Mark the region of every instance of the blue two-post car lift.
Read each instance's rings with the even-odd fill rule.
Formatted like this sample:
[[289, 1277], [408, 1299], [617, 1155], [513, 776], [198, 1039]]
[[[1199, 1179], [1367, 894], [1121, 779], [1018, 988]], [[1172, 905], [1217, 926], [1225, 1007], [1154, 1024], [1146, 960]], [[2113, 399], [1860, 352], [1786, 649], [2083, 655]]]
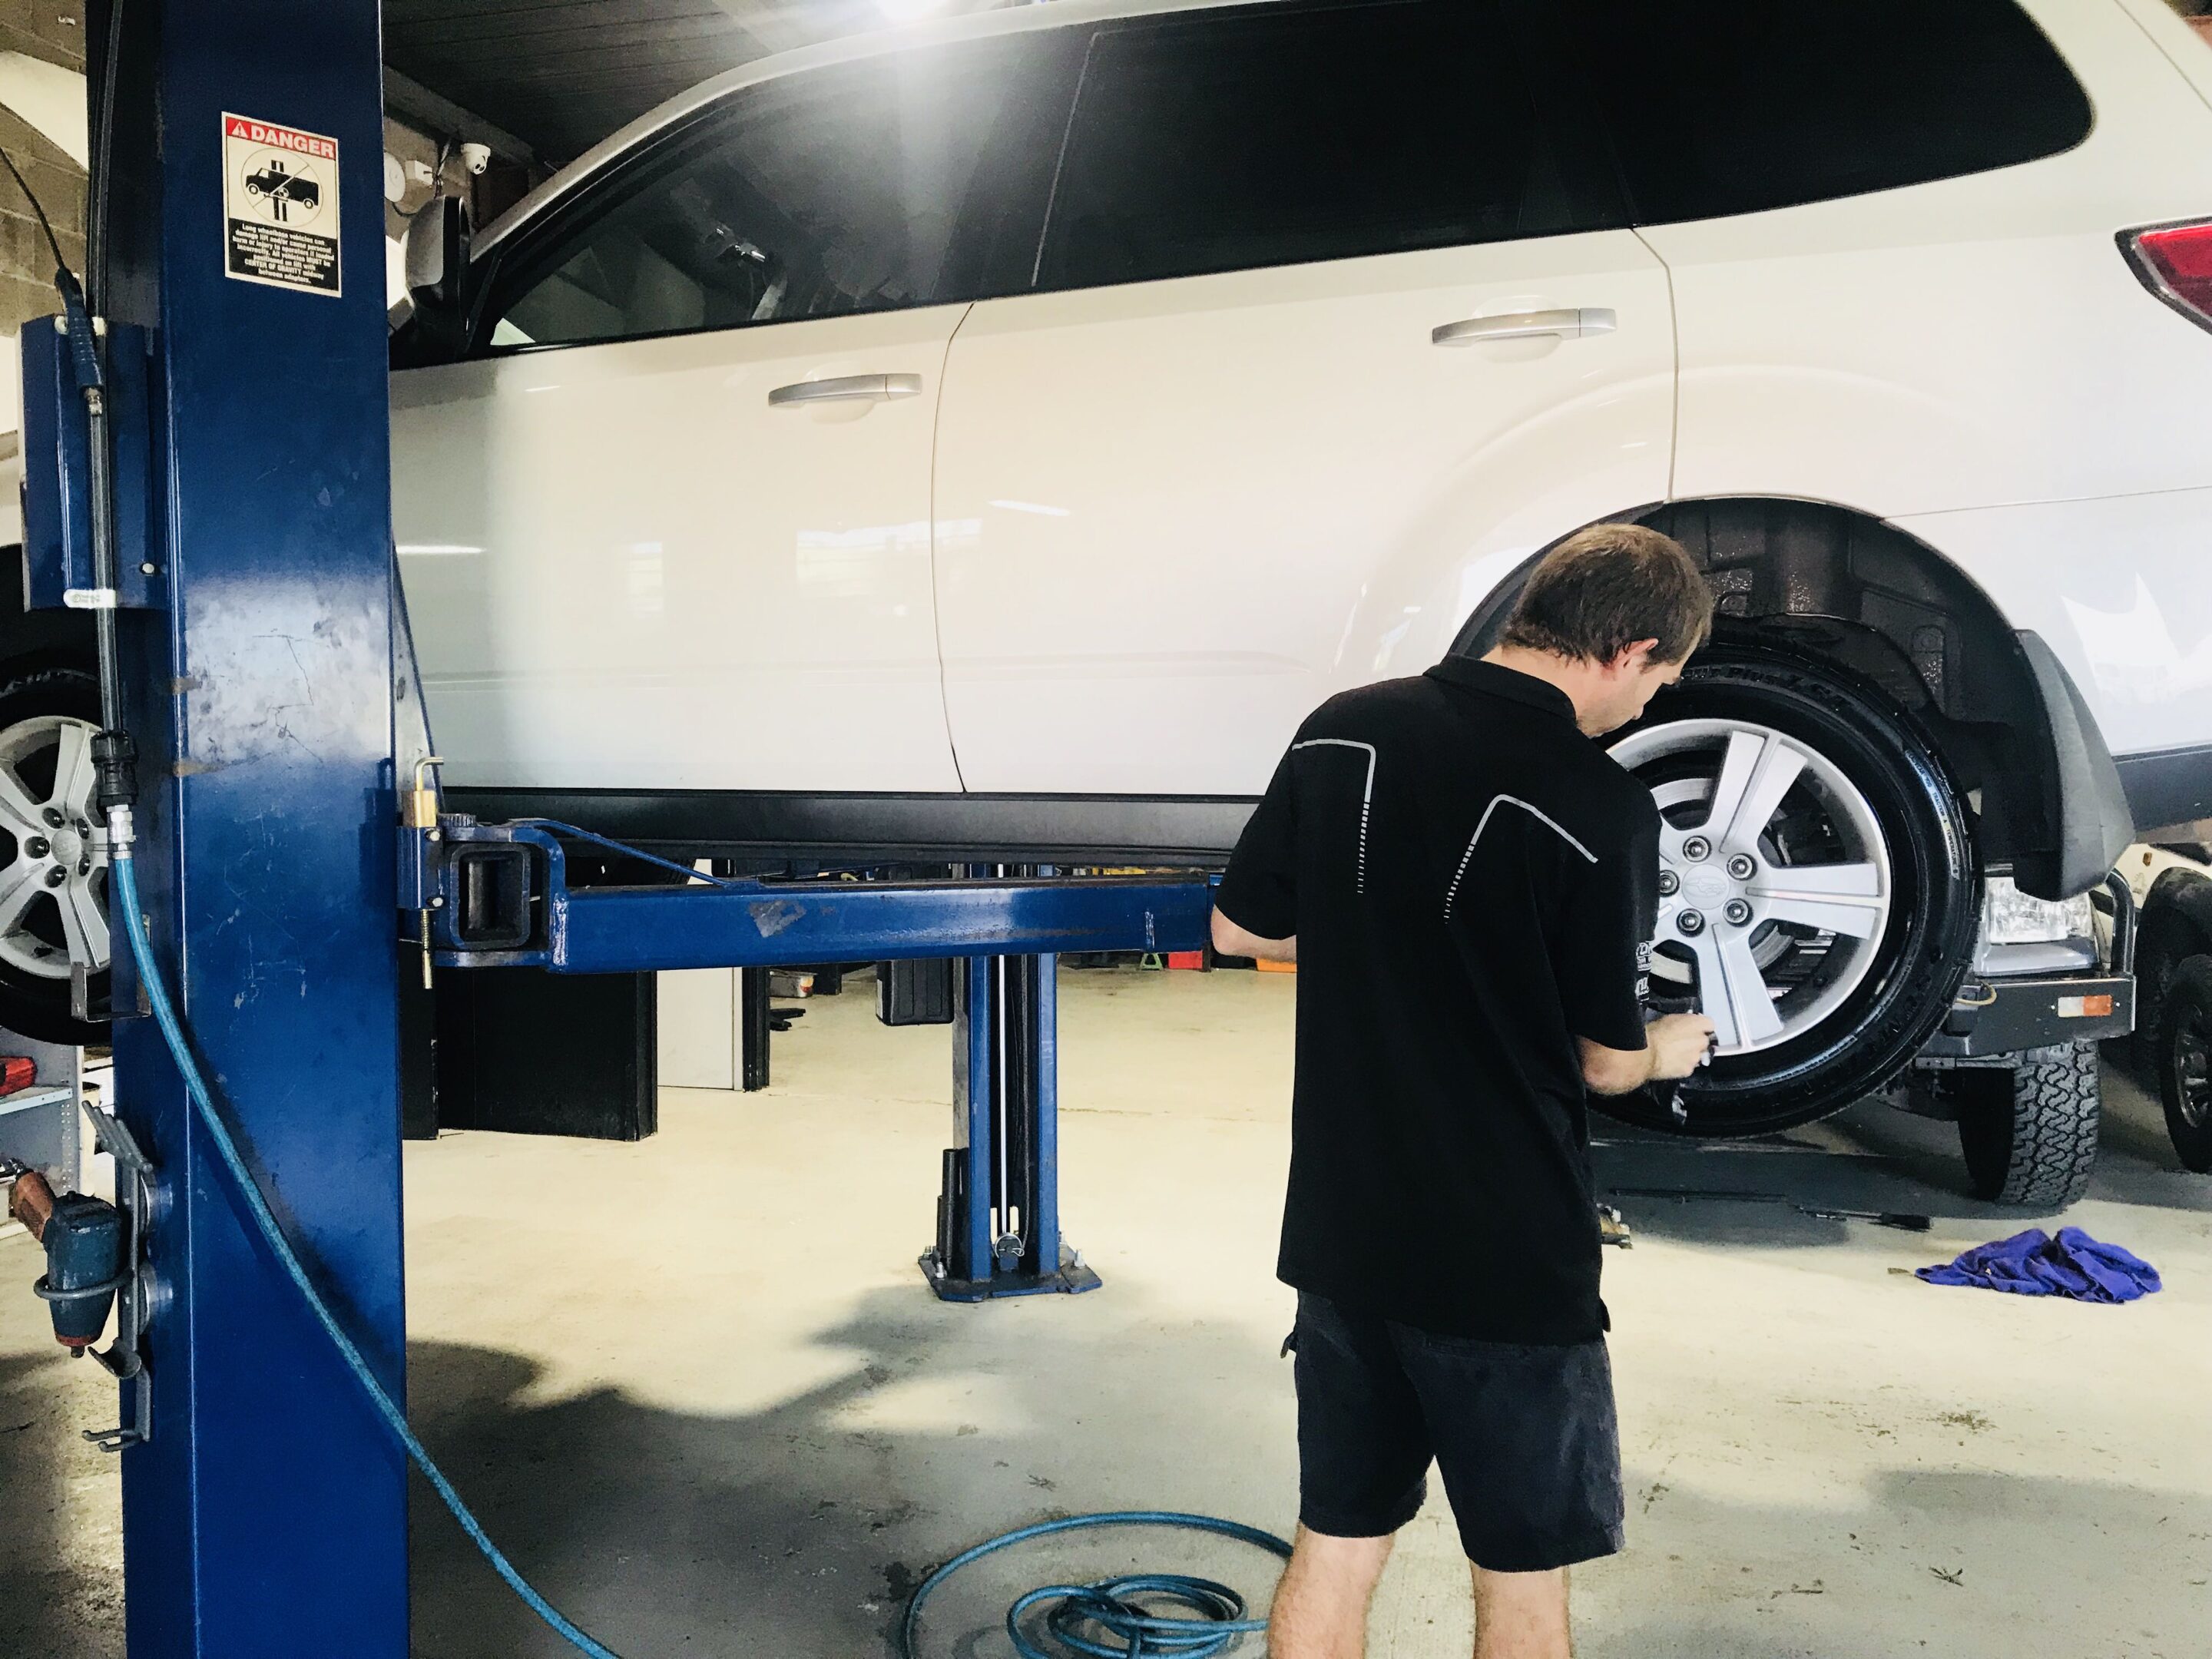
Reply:
[[[398, 1000], [401, 974], [416, 972], [426, 912], [433, 961], [456, 973], [523, 962], [567, 973], [806, 961], [960, 957], [963, 1143], [951, 1153], [933, 1275], [946, 1295], [1080, 1287], [1083, 1274], [1060, 1243], [1054, 1200], [1053, 955], [1071, 950], [1190, 949], [1202, 942], [1209, 896], [1202, 878], [696, 884], [680, 889], [569, 889], [559, 838], [536, 826], [483, 826], [435, 811], [395, 757], [396, 599], [391, 550], [380, 17], [375, 0], [92, 0], [86, 18], [94, 105], [88, 284], [105, 382], [94, 391], [49, 325], [26, 327], [27, 550], [32, 602], [112, 617], [121, 688], [114, 719], [137, 740], [137, 880], [154, 959], [181, 1013], [192, 1059], [298, 1258], [385, 1394], [405, 1398]], [[122, 1426], [105, 1442], [122, 1457], [128, 1648], [132, 1659], [400, 1659], [408, 1650], [405, 1459], [242, 1203], [168, 1044], [149, 1019], [119, 938], [112, 985], [83, 984], [86, 1002], [112, 1007], [119, 1126], [143, 1160], [134, 1216]], [[246, 185], [273, 154], [317, 185], [276, 205]], [[112, 507], [112, 561], [92, 557], [94, 501]]]
[[937, 1240], [921, 1261], [933, 1289], [951, 1301], [1097, 1287], [1098, 1278], [1059, 1237], [1055, 958], [1064, 952], [1197, 951], [1207, 937], [1212, 886], [1204, 876], [979, 878], [964, 879], [762, 881], [697, 875], [680, 887], [569, 886], [562, 833], [540, 821], [492, 825], [439, 810], [429, 761], [417, 761], [398, 847], [398, 902], [424, 971], [520, 967], [567, 974], [616, 974], [730, 966], [761, 968], [835, 962], [960, 958], [954, 979], [955, 1145], [945, 1155]]

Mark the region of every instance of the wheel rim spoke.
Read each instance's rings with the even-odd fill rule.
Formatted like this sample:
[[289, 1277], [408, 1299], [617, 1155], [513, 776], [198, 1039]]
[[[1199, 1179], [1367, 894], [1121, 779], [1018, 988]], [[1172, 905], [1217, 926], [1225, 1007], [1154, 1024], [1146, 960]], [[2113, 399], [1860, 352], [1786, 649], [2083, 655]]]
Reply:
[[13, 940], [19, 935], [25, 914], [43, 889], [36, 870], [27, 860], [21, 860], [0, 872], [0, 939]]
[[1729, 1052], [1769, 1041], [1782, 1034], [1783, 1024], [1763, 974], [1754, 957], [1747, 932], [1734, 931], [1720, 936], [1708, 932], [1690, 942], [1698, 965], [1700, 1000], [1703, 1011], [1714, 1023], [1719, 1048]]
[[72, 818], [87, 818], [94, 792], [94, 775], [89, 730], [72, 720], [59, 727], [54, 784], [49, 803]]
[[72, 961], [96, 968], [107, 964], [111, 945], [108, 925], [98, 899], [88, 882], [72, 882], [57, 896], [61, 922]]
[[46, 829], [40, 811], [40, 804], [31, 799], [28, 791], [9, 765], [0, 764], [0, 828], [8, 830], [19, 843], [28, 836], [43, 834]]
[[1888, 907], [1881, 872], [1872, 863], [1844, 863], [1818, 866], [1770, 866], [1747, 890], [1765, 916], [1859, 939], [1871, 938], [1881, 930]]
[[[1807, 764], [1804, 756], [1777, 737], [1762, 740], [1754, 737], [1752, 741], [1760, 745], [1756, 764], [1731, 815], [1718, 829], [1715, 838], [1724, 849], [1758, 854], [1760, 837]], [[1732, 757], [1737, 745], [1733, 737], [1729, 746]]]

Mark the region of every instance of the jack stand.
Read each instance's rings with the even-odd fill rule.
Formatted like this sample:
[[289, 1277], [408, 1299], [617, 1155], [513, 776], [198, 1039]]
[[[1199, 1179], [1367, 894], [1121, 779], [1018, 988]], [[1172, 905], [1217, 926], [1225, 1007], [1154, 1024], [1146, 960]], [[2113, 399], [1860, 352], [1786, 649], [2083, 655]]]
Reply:
[[936, 1245], [919, 1259], [930, 1288], [943, 1300], [969, 1303], [1045, 1292], [1078, 1293], [1100, 1287], [1101, 1279], [1060, 1237], [1057, 1195], [1056, 957], [969, 957], [955, 975], [955, 1146], [945, 1152]]

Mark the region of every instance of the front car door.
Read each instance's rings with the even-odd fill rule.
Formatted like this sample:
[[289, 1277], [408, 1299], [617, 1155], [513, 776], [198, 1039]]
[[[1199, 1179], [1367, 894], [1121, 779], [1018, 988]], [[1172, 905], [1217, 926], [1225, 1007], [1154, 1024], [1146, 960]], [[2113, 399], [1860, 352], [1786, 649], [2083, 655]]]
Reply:
[[939, 693], [929, 534], [931, 443], [945, 348], [969, 298], [990, 288], [992, 250], [1005, 239], [1033, 252], [1043, 191], [994, 171], [1058, 82], [1031, 73], [1025, 42], [989, 41], [807, 70], [740, 89], [655, 137], [499, 246], [471, 358], [394, 377], [395, 523], [419, 659], [450, 782], [562, 794], [574, 791], [942, 790], [957, 787]]
[[1557, 79], [1573, 44], [1547, 40], [1547, 7], [1499, 0], [1399, 0], [1395, 3], [1247, 7], [1100, 24], [1081, 31], [1087, 52], [1032, 293], [980, 302], [953, 340], [939, 423], [936, 514], [939, 623], [954, 747], [970, 791], [1127, 795], [1256, 795], [1300, 718], [1333, 691], [1437, 661], [1482, 595], [1540, 546], [1586, 522], [1663, 499], [1668, 489], [1674, 357], [1665, 271], [1626, 223], [1600, 125]]

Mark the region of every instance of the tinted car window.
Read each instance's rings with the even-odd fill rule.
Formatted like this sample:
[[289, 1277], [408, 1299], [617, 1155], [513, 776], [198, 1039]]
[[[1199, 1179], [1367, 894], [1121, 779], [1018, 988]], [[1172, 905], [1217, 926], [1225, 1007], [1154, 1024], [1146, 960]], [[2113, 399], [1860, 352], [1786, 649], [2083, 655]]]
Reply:
[[491, 347], [577, 343], [948, 302], [1026, 283], [1033, 264], [1052, 152], [1035, 132], [1057, 137], [1066, 96], [1051, 42], [1012, 41], [887, 57], [787, 77], [745, 90], [608, 177], [501, 265], [483, 325]]
[[1080, 287], [1532, 236], [1620, 222], [1616, 187], [1588, 119], [1547, 121], [1537, 87], [1522, 71], [1521, 8], [1469, 0], [1404, 0], [1400, 3], [1240, 10], [1101, 31], [1092, 39], [1057, 185], [1040, 273], [1041, 287]]
[[1783, 4], [1768, 0], [1571, 0], [1601, 108], [1612, 121], [1638, 222], [1660, 222], [1738, 214], [1893, 188], [2024, 162], [2069, 149], [2087, 135], [2092, 118], [2087, 97], [2046, 38], [2012, 0], [1854, 0], [1849, 4]]

